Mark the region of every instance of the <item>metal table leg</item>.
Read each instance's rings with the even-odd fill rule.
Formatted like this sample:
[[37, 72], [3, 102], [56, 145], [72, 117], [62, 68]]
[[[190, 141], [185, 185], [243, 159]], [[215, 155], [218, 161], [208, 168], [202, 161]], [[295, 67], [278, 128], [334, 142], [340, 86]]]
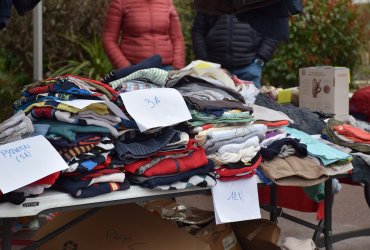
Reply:
[[270, 214], [270, 221], [277, 223], [277, 217], [278, 219], [277, 210], [277, 187], [274, 183], [270, 185], [270, 209], [271, 207]]
[[316, 245], [319, 242], [320, 236], [323, 231], [324, 225], [324, 221], [326, 220], [320, 220], [318, 223], [317, 227], [318, 227], [315, 231], [313, 236], [312, 239]]
[[369, 207], [370, 209], [370, 188], [369, 184], [366, 184], [364, 187], [364, 193], [367, 204]]
[[325, 183], [325, 190], [324, 211], [324, 233], [325, 247], [327, 250], [331, 250], [333, 249], [332, 242], [332, 205], [333, 201], [332, 196], [332, 180], [330, 177]]
[[2, 240], [1, 245], [1, 249], [6, 250], [11, 250], [12, 240], [12, 226], [13, 218], [4, 218], [2, 219], [3, 225]]
[[72, 227], [96, 214], [100, 209], [98, 206], [97, 208], [93, 208], [81, 215], [72, 220], [54, 231], [51, 232], [42, 238], [38, 240], [33, 242], [33, 244], [27, 246], [21, 249], [24, 250], [33, 250], [39, 248], [39, 247], [60, 234]]

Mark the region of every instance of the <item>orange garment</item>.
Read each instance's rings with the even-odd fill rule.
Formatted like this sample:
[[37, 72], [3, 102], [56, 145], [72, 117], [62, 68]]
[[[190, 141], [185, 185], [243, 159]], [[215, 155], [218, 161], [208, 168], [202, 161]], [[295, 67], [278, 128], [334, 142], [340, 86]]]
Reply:
[[203, 130], [207, 130], [214, 127], [212, 124], [206, 124], [202, 126], [201, 126]]
[[158, 53], [162, 58], [163, 65], [171, 65], [178, 69], [185, 67], [185, 48], [183, 36], [177, 12], [171, 0], [111, 0], [106, 16], [103, 35], [103, 43], [104, 49], [114, 68], [120, 68], [129, 66], [132, 64], [136, 64], [144, 59]]
[[268, 127], [273, 127], [288, 126], [289, 124], [290, 123], [286, 120], [283, 120], [279, 121], [257, 121], [254, 123], [259, 124], [263, 124], [267, 126]]
[[338, 134], [342, 135], [351, 140], [355, 142], [362, 143], [370, 144], [370, 133], [361, 129], [360, 128], [351, 126], [347, 124], [342, 124], [344, 125], [338, 125], [333, 127], [333, 130], [337, 132]]

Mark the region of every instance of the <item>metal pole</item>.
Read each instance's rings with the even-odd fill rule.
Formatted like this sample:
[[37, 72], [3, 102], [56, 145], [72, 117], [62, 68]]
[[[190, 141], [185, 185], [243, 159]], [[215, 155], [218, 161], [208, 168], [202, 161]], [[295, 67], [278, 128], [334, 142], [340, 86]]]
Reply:
[[43, 78], [43, 46], [42, 25], [42, 2], [41, 0], [33, 10], [33, 79], [36, 80], [42, 80]]
[[325, 181], [325, 190], [324, 211], [324, 233], [325, 249], [327, 250], [331, 250], [333, 249], [332, 242], [332, 207], [333, 203], [332, 184], [332, 180], [330, 177], [329, 179]]

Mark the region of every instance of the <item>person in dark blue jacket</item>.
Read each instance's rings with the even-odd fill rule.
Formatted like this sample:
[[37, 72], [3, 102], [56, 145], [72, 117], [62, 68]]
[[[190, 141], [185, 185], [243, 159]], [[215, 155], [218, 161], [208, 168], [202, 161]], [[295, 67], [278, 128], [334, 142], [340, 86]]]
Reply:
[[197, 11], [210, 14], [223, 15], [235, 14], [239, 21], [248, 23], [256, 30], [266, 36], [281, 41], [288, 41], [289, 27], [289, 16], [300, 14], [304, 11], [302, 0], [226, 0], [195, 0], [194, 4]]
[[234, 74], [239, 78], [244, 80], [253, 81], [258, 89], [261, 85], [261, 75], [263, 66], [272, 56], [276, 48], [278, 41], [264, 36], [252, 28], [248, 23], [239, 21], [235, 15], [214, 15], [198, 12], [197, 13], [192, 29], [192, 43], [196, 59], [204, 60], [220, 64], [224, 68]]

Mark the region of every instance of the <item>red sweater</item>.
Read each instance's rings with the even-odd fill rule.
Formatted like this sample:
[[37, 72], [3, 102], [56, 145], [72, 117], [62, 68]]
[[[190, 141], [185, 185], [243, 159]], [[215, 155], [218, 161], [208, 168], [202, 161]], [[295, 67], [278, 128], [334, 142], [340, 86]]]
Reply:
[[[164, 159], [145, 171], [142, 175], [147, 177], [174, 174], [186, 172], [196, 168], [200, 168], [208, 163], [208, 160], [204, 148], [197, 147], [192, 153], [184, 157], [178, 158], [177, 159], [171, 158]], [[124, 169], [127, 173], [136, 174], [136, 170], [142, 165], [143, 161], [137, 161], [130, 164], [125, 165]], [[147, 163], [148, 160], [144, 160], [144, 164]]]
[[175, 8], [171, 0], [111, 0], [106, 16], [103, 35], [103, 43], [104, 49], [113, 66], [116, 68], [126, 67], [132, 64], [137, 64], [142, 60], [156, 54], [161, 54], [163, 65], [171, 65], [178, 69], [185, 66], [185, 48], [183, 36], [178, 16]]

